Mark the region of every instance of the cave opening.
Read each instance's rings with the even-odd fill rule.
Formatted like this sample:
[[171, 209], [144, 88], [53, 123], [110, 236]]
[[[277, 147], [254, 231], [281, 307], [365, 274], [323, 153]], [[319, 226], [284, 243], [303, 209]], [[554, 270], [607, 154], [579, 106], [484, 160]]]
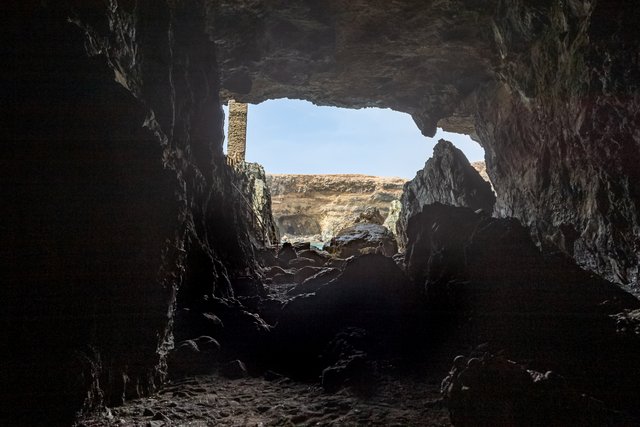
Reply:
[[[639, 425], [640, 302], [630, 291], [638, 291], [640, 192], [638, 26], [640, 3], [625, 1], [393, 1], [271, 2], [256, 0], [112, 2], [4, 2], [3, 53], [10, 65], [3, 74], [0, 136], [7, 148], [2, 160], [2, 257], [8, 274], [1, 287], [0, 368], [0, 425], [50, 425], [170, 425], [174, 424], [379, 425]], [[394, 246], [342, 244], [381, 235], [367, 221], [329, 252], [302, 241], [280, 246], [264, 180], [256, 167], [223, 156], [222, 101], [232, 98], [252, 104], [285, 97], [358, 108], [381, 106], [408, 113], [423, 134], [435, 135], [439, 125], [481, 140], [495, 193], [446, 140], [437, 142], [432, 157], [410, 185], [404, 185]], [[298, 216], [286, 226], [308, 226]], [[363, 212], [363, 220], [376, 218], [376, 212]]]

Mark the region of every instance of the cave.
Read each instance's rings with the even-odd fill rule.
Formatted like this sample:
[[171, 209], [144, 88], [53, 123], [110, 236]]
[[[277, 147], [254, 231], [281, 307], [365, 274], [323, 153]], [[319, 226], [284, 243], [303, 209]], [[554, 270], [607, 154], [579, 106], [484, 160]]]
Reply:
[[[433, 416], [435, 425], [638, 425], [638, 404], [640, 217], [640, 87], [640, 4], [627, 0], [534, 0], [348, 1], [175, 0], [29, 1], [2, 3], [2, 122], [1, 195], [3, 280], [1, 287], [0, 425], [108, 425], [119, 417], [162, 425], [187, 423], [187, 416], [130, 404], [149, 395], [205, 404], [212, 394], [188, 373], [203, 360], [176, 357], [196, 346], [222, 356], [225, 381], [210, 375], [209, 390], [233, 392], [232, 376], [291, 385], [292, 394], [303, 396], [322, 372], [325, 388], [308, 398], [323, 400], [327, 414], [293, 406], [283, 423], [408, 424]], [[284, 97], [349, 108], [382, 107], [410, 114], [423, 135], [433, 136], [437, 128], [470, 135], [485, 149], [486, 168], [496, 195], [489, 208], [431, 201], [406, 217], [403, 227], [404, 252], [400, 259], [373, 252], [336, 266], [285, 305], [278, 305], [264, 284], [263, 266], [275, 258], [264, 246], [274, 238], [268, 213], [252, 214], [243, 197], [256, 182], [230, 166], [223, 153], [223, 104], [232, 99], [250, 104]], [[362, 411], [390, 377], [419, 373], [384, 414]], [[208, 422], [223, 425], [235, 410], [210, 405]], [[268, 406], [252, 408], [247, 419], [270, 422]], [[220, 332], [220, 340], [206, 338], [202, 330]], [[346, 371], [351, 381], [345, 389], [339, 381]]]

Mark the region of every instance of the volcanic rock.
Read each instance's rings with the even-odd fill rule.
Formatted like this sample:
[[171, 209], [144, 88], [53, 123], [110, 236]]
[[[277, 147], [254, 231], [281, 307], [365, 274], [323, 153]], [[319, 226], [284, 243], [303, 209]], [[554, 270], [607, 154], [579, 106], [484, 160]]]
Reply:
[[495, 202], [495, 196], [490, 186], [469, 163], [464, 154], [450, 142], [441, 139], [434, 148], [433, 157], [426, 162], [424, 169], [418, 172], [415, 178], [405, 184], [401, 202], [401, 210], [396, 227], [400, 244], [403, 248], [406, 243], [407, 237], [406, 230], [409, 219], [420, 212], [425, 205], [436, 203], [453, 206], [468, 207], [474, 210], [480, 209], [491, 215]]

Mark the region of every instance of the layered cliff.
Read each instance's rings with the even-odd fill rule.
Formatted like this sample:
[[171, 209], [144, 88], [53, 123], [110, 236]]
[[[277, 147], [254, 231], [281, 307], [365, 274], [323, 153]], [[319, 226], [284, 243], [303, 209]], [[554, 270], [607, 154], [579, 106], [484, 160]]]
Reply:
[[405, 180], [400, 178], [378, 177], [373, 176], [341, 174], [333, 175], [303, 175], [269, 174], [266, 179], [272, 195], [272, 210], [281, 235], [291, 241], [301, 240], [326, 242], [343, 229], [353, 224], [358, 217], [369, 209], [378, 209], [381, 215], [381, 223], [386, 219], [392, 207], [392, 202], [400, 199]]

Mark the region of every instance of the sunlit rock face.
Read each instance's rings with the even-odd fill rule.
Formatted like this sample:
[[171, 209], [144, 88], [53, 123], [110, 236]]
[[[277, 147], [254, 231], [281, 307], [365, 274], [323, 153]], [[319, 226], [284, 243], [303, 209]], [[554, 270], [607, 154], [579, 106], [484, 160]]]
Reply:
[[[440, 140], [434, 148], [433, 157], [428, 160], [422, 170], [418, 171], [414, 179], [405, 184], [401, 201], [402, 208], [396, 226], [401, 247], [405, 247], [407, 240], [407, 225], [410, 218], [420, 213], [425, 205], [436, 203], [461, 207], [468, 207], [474, 210], [481, 210], [490, 215], [493, 211], [495, 202], [495, 196], [489, 183], [482, 178], [477, 169], [470, 164], [463, 152], [455, 147], [450, 141]], [[478, 162], [475, 167], [482, 168], [483, 163]]]
[[378, 209], [381, 220], [375, 221], [372, 217], [368, 220], [382, 224], [391, 211], [393, 202], [400, 199], [405, 179], [350, 174], [320, 175], [267, 174], [267, 182], [271, 192], [273, 215], [280, 231], [280, 235], [291, 241], [312, 241], [327, 242], [343, 229], [351, 226], [358, 221], [368, 221], [362, 215], [366, 216], [367, 210]]
[[502, 216], [515, 216], [532, 227], [539, 246], [552, 245], [573, 256], [583, 266], [631, 288], [637, 281], [640, 230], [638, 221], [640, 138], [637, 132], [639, 67], [635, 55], [639, 42], [637, 23], [640, 7], [637, 3], [620, 0], [598, 3], [586, 0], [558, 1], [509, 0], [480, 2], [471, 0], [429, 2], [413, 1], [374, 4], [365, 1], [297, 2], [234, 1], [211, 2], [207, 16], [210, 34], [216, 45], [224, 97], [232, 94], [241, 100], [255, 102], [278, 97], [305, 98], [315, 103], [351, 107], [388, 107], [410, 113], [423, 133], [433, 135], [438, 121], [445, 129], [473, 135], [486, 150], [487, 171], [497, 194], [496, 212]]

